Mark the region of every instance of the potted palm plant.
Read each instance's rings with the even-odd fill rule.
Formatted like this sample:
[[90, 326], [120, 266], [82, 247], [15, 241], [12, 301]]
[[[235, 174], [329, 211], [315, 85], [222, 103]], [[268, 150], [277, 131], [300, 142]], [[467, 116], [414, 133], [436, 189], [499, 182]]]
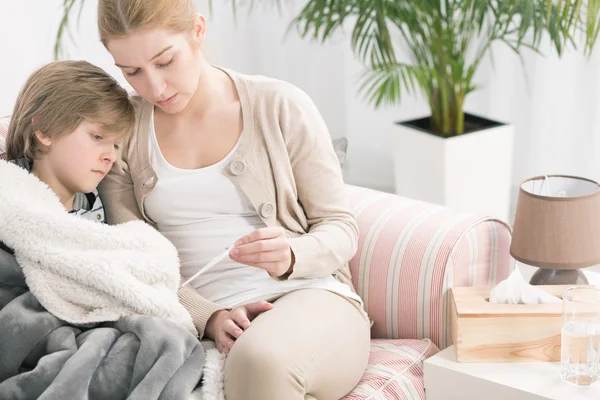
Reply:
[[600, 0], [421, 0], [401, 1], [379, 0], [342, 0], [326, 1], [312, 0], [307, 2], [293, 22], [302, 35], [324, 41], [343, 28], [351, 30], [351, 45], [355, 54], [367, 68], [360, 82], [360, 89], [374, 106], [398, 105], [407, 93], [421, 92], [427, 99], [431, 113], [425, 117], [397, 123], [393, 133], [393, 150], [395, 169], [396, 193], [470, 211], [489, 213], [506, 220], [509, 214], [512, 171], [513, 128], [509, 125], [466, 113], [463, 108], [467, 96], [478, 88], [474, 76], [494, 42], [504, 43], [520, 57], [524, 48], [539, 52], [543, 40], [549, 40], [557, 53], [562, 56], [565, 49], [578, 43], [589, 53], [594, 46], [600, 27], [599, 16]]
[[[462, 0], [418, 0], [404, 1], [382, 0], [303, 0], [304, 6], [292, 22], [302, 36], [325, 42], [343, 28], [350, 28], [352, 50], [367, 69], [360, 83], [360, 90], [375, 107], [399, 104], [406, 94], [420, 92], [427, 99], [431, 112], [427, 117], [398, 122], [393, 134], [396, 189], [398, 194], [472, 211], [491, 213], [501, 218], [508, 218], [510, 198], [513, 132], [511, 125], [466, 113], [463, 108], [467, 95], [478, 89], [474, 76], [493, 44], [499, 42], [509, 46], [519, 57], [524, 48], [540, 52], [542, 40], [547, 38], [560, 56], [567, 47], [581, 43], [586, 52], [591, 52], [600, 30], [600, 0]], [[69, 6], [86, 0], [70, 0], [65, 2], [65, 14], [59, 35], [68, 21]], [[282, 0], [264, 0], [281, 6]], [[230, 0], [234, 10], [237, 1]]]

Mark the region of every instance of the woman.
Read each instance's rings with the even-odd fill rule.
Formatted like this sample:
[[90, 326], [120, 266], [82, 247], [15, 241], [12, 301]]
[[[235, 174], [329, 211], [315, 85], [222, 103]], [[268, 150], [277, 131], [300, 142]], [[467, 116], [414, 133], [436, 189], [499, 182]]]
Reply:
[[368, 361], [370, 328], [361, 300], [352, 289], [347, 262], [356, 252], [357, 227], [345, 200], [341, 172], [324, 122], [309, 97], [291, 84], [259, 76], [249, 76], [211, 66], [201, 52], [206, 32], [206, 19], [195, 13], [192, 0], [100, 0], [98, 13], [100, 38], [129, 83], [140, 94], [133, 97], [138, 119], [133, 137], [123, 145], [113, 169], [99, 188], [110, 224], [144, 218], [174, 243], [180, 253], [182, 279], [190, 277], [227, 246], [234, 244], [228, 258], [181, 289], [179, 298], [189, 311], [200, 334], [214, 340], [218, 349], [228, 355], [225, 370], [225, 394], [227, 399], [339, 399], [352, 390], [364, 372]]

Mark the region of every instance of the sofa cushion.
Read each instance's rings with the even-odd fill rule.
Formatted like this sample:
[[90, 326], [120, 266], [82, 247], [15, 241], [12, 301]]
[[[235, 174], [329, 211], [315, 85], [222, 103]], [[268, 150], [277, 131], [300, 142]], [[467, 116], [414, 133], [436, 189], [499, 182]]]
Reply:
[[425, 396], [423, 376], [423, 361], [437, 353], [439, 349], [429, 340], [397, 340], [377, 339], [372, 341], [368, 366], [361, 380], [354, 390], [343, 398], [343, 400], [384, 399], [425, 400]]

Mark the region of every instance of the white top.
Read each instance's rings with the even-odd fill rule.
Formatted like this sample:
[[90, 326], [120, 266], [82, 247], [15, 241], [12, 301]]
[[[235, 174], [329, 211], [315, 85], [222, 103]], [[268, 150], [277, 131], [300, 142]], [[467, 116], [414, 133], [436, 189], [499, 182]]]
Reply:
[[[180, 169], [169, 164], [160, 151], [153, 124], [151, 124], [151, 138], [149, 142], [150, 160], [159, 180], [154, 189], [144, 200], [145, 212], [156, 224], [159, 231], [173, 243], [178, 250], [181, 262], [181, 273], [184, 280], [192, 276], [222, 251], [242, 237], [259, 228], [266, 226], [245, 194], [223, 174], [223, 170], [237, 149], [239, 142], [225, 158], [213, 165], [199, 169]], [[340, 282], [330, 275], [322, 278], [278, 281], [270, 277], [265, 270], [241, 264], [228, 257], [189, 283], [205, 298], [223, 307], [229, 308], [305, 288], [322, 288], [356, 300], [362, 304], [361, 299], [347, 285]]]

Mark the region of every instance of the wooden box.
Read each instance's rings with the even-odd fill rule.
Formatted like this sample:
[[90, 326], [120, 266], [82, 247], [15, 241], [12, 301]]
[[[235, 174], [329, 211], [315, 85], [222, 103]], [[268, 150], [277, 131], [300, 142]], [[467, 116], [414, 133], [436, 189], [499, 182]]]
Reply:
[[[510, 362], [543, 361], [551, 362], [560, 361], [562, 317], [562, 303], [525, 305], [521, 304], [497, 304], [489, 302], [490, 288], [482, 287], [458, 287], [451, 289], [451, 329], [458, 362]], [[538, 287], [562, 299], [563, 290], [574, 285], [564, 286], [538, 286]]]

